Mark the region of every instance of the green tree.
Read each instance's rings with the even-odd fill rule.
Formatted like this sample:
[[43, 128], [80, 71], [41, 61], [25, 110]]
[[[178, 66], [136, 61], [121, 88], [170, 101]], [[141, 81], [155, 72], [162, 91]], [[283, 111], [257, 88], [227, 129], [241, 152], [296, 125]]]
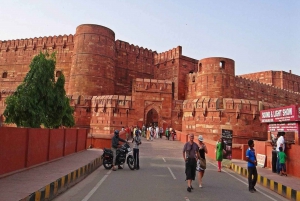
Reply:
[[62, 72], [55, 83], [55, 75], [54, 74], [56, 61], [55, 57], [55, 53], [50, 54], [40, 52], [40, 54], [34, 57], [30, 65], [30, 69], [23, 81], [17, 88], [15, 93], [6, 99], [6, 108], [4, 112], [5, 123], [14, 123], [19, 127], [25, 127], [38, 128], [42, 125], [47, 128], [57, 128], [61, 126], [71, 127], [75, 125], [74, 116], [73, 118], [74, 109], [70, 106], [69, 101], [64, 88], [65, 78]]

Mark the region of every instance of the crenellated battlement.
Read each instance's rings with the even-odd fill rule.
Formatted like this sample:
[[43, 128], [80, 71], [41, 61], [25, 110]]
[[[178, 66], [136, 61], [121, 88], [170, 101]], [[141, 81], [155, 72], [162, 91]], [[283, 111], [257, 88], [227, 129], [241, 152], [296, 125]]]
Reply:
[[148, 79], [137, 78], [135, 80], [134, 86], [135, 91], [142, 92], [142, 91], [149, 92], [157, 92], [172, 93], [172, 82], [167, 80]]
[[157, 63], [161, 63], [171, 60], [179, 58], [181, 55], [182, 57], [182, 48], [181, 46], [177, 46], [177, 47], [164, 52], [160, 53], [155, 56], [155, 61], [156, 65]]
[[154, 56], [156, 53], [156, 52], [146, 48], [140, 47], [136, 45], [130, 44], [127, 42], [119, 40], [116, 40], [116, 48], [117, 50], [121, 50], [127, 52], [129, 54], [136, 54], [137, 56], [141, 56], [150, 58], [154, 58]]
[[71, 35], [64, 35], [54, 36], [42, 37], [36, 38], [38, 37], [26, 39], [18, 39], [14, 40], [0, 41], [0, 51], [7, 51], [12, 50], [16, 51], [20, 49], [24, 50], [29, 49], [33, 49], [33, 50], [38, 47], [41, 47], [46, 48], [50, 47], [54, 49], [58, 46], [66, 47], [67, 44], [73, 43], [73, 40], [74, 36], [70, 34]]
[[279, 92], [276, 94], [282, 93], [280, 92], [285, 92], [291, 94], [299, 94], [299, 92], [292, 91], [287, 89], [283, 89], [277, 86], [274, 86], [270, 84], [259, 82], [260, 81], [250, 79], [245, 77], [237, 76], [236, 77], [236, 86], [243, 86], [250, 89], [257, 89], [263, 87], [267, 89], [267, 91], [274, 91]]
[[117, 95], [106, 95], [104, 96], [93, 96], [92, 99], [92, 107], [98, 107], [102, 108], [107, 107], [116, 108], [114, 107], [123, 108], [130, 108], [131, 106], [132, 98], [131, 96]]
[[292, 74], [291, 70], [290, 72], [280, 71], [262, 71], [264, 72], [259, 72], [242, 75], [239, 76], [242, 77], [246, 78], [263, 83], [270, 84], [270, 85], [278, 87], [282, 89], [286, 89], [290, 91], [300, 92], [300, 76], [293, 74]]

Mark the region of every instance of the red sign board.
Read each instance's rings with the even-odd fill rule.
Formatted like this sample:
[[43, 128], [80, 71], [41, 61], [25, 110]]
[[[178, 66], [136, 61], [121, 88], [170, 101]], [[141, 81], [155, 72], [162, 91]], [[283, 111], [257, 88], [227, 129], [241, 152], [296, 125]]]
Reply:
[[287, 106], [283, 107], [260, 111], [260, 118], [262, 123], [282, 122], [299, 121], [300, 121], [300, 107], [297, 105], [290, 105], [292, 106]]
[[273, 132], [277, 132], [275, 131], [279, 132], [281, 131], [288, 132], [294, 132], [299, 130], [299, 124], [298, 122], [295, 122], [291, 123], [274, 123], [268, 124], [268, 131]]

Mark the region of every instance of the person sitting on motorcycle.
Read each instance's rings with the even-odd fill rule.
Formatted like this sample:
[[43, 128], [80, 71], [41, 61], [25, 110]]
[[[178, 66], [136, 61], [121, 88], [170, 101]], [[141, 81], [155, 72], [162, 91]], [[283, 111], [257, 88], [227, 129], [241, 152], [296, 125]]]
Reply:
[[[112, 139], [112, 145], [111, 149], [113, 153], [113, 171], [116, 171], [115, 165], [116, 161], [116, 152], [118, 147], [120, 147], [119, 141], [127, 143], [126, 140], [125, 140], [121, 138], [119, 138], [119, 130], [115, 130], [114, 133], [114, 135]], [[118, 165], [118, 169], [124, 169], [119, 165]]]

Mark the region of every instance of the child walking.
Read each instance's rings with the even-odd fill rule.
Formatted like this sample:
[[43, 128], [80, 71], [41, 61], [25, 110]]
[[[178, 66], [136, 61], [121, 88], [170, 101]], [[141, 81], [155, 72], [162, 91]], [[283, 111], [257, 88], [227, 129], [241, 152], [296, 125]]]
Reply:
[[280, 167], [280, 173], [281, 177], [283, 175], [287, 176], [286, 169], [286, 164], [285, 164], [287, 156], [286, 155], [283, 151], [283, 148], [281, 147], [279, 147], [279, 154], [278, 152]]

